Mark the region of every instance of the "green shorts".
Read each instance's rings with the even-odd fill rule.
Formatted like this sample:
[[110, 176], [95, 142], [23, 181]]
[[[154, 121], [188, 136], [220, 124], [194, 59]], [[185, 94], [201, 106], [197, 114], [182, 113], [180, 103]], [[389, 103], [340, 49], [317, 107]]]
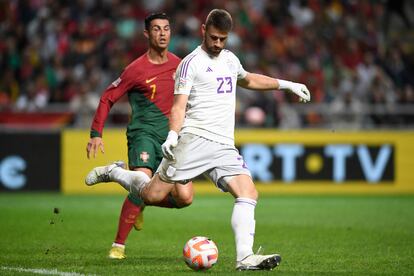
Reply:
[[156, 171], [162, 159], [161, 143], [155, 139], [148, 135], [143, 134], [139, 135], [131, 135], [127, 137], [128, 141], [128, 150], [129, 168], [148, 168], [152, 170], [152, 173]]

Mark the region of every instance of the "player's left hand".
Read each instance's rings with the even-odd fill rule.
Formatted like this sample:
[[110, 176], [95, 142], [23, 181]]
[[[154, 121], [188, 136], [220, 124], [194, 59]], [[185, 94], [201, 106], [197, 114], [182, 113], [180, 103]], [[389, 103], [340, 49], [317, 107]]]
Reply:
[[162, 145], [162, 151], [163, 155], [165, 158], [170, 160], [175, 161], [175, 157], [172, 151], [173, 148], [177, 146], [178, 140], [178, 135], [175, 131], [171, 130], [170, 129], [168, 136], [166, 140]]
[[299, 98], [300, 102], [304, 102], [305, 103], [310, 101], [311, 99], [311, 95], [308, 89], [304, 84], [292, 82], [291, 81], [279, 80], [278, 80], [279, 82], [280, 89], [282, 89], [290, 91], [296, 94]]
[[296, 83], [292, 82], [289, 90], [299, 96], [299, 101], [305, 103], [309, 102], [311, 99], [311, 95], [308, 89], [305, 85], [300, 83]]

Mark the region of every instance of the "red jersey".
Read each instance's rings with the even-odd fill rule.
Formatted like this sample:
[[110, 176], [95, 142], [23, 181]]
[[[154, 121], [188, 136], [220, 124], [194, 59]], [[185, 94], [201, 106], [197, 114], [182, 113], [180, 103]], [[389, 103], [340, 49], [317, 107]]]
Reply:
[[164, 141], [168, 132], [168, 119], [173, 102], [174, 94], [174, 77], [176, 69], [180, 62], [180, 58], [171, 53], [167, 53], [168, 61], [162, 64], [152, 64], [145, 53], [127, 66], [122, 73], [120, 77], [111, 84], [105, 91], [101, 97], [100, 102], [94, 117], [91, 129], [91, 137], [101, 137], [106, 119], [113, 104], [120, 99], [123, 95], [128, 94], [129, 102], [132, 110], [131, 117], [127, 130], [127, 134], [133, 132], [138, 131], [155, 135], [162, 142]]

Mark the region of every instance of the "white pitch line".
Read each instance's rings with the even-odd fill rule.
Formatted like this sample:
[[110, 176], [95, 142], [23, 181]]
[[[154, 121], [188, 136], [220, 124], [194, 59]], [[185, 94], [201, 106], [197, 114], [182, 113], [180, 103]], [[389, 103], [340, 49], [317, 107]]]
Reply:
[[47, 269], [31, 268], [11, 267], [2, 266], [1, 269], [4, 270], [14, 271], [21, 272], [28, 272], [37, 274], [48, 275], [68, 276], [93, 276], [93, 274], [83, 274], [75, 272], [63, 272], [59, 271], [56, 269]]

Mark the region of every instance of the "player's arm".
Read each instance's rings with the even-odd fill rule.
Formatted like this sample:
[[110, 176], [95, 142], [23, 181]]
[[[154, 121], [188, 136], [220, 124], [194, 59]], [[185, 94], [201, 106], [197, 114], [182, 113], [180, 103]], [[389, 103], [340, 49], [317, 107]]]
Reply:
[[170, 131], [175, 131], [177, 134], [180, 131], [184, 121], [186, 108], [188, 100], [188, 95], [184, 94], [176, 94], [174, 97], [174, 102], [171, 111], [170, 119], [169, 124]]
[[244, 88], [254, 90], [260, 90], [262, 91], [279, 89], [282, 90], [286, 90], [294, 93], [299, 96], [301, 101], [306, 102], [310, 101], [310, 93], [306, 86], [303, 84], [282, 80], [266, 76], [261, 74], [251, 73], [247, 73], [245, 77], [238, 80], [238, 85]]
[[185, 114], [188, 100], [193, 83], [197, 70], [197, 66], [196, 62], [191, 62], [192, 57], [188, 56], [182, 60], [176, 71], [175, 79], [174, 98], [174, 102], [171, 111], [169, 124], [170, 130], [167, 137], [166, 141], [162, 145], [162, 151], [164, 157], [170, 160], [176, 160], [172, 151], [178, 142], [178, 134], [182, 127], [185, 118]]
[[131, 82], [127, 71], [124, 71], [120, 78], [119, 78], [110, 85], [101, 96], [99, 104], [94, 116], [91, 127], [90, 135], [90, 139], [86, 146], [87, 155], [88, 160], [92, 156], [95, 158], [99, 149], [104, 154], [104, 144], [102, 138], [103, 130], [105, 122], [112, 107], [131, 87]]
[[188, 99], [188, 95], [184, 94], [176, 94], [174, 97], [174, 101], [173, 105], [171, 109], [169, 124], [170, 131], [166, 140], [162, 146], [163, 155], [168, 159], [173, 160], [175, 159], [171, 149], [177, 145], [178, 139], [178, 134], [182, 127], [184, 121], [186, 108]]

